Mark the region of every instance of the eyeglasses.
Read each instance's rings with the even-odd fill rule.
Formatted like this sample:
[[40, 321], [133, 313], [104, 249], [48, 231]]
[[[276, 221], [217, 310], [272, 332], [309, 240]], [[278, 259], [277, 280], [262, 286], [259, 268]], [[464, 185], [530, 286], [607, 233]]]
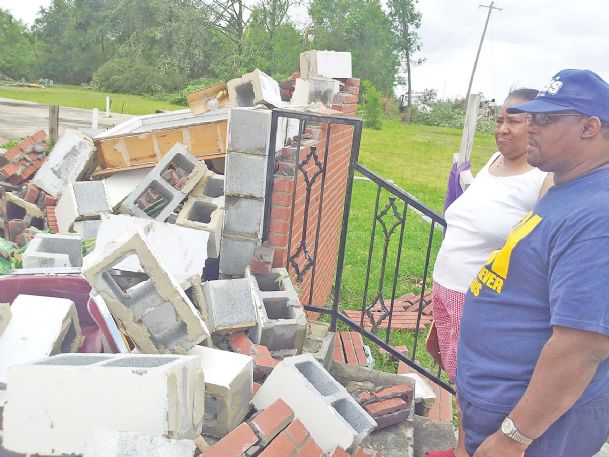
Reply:
[[584, 114], [574, 113], [527, 113], [526, 117], [527, 125], [536, 124], [534, 125], [544, 126], [552, 122], [555, 117], [564, 116], [585, 116]]

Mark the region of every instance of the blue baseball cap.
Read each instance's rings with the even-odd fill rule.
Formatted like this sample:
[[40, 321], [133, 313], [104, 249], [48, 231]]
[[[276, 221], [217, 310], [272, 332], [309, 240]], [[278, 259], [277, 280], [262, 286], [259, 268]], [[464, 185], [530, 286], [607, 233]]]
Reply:
[[590, 116], [598, 116], [601, 120], [609, 122], [609, 85], [595, 73], [589, 70], [567, 69], [559, 72], [544, 87], [533, 100], [507, 108], [507, 112], [511, 114], [524, 112], [535, 113], [544, 113], [561, 112], [572, 110]]

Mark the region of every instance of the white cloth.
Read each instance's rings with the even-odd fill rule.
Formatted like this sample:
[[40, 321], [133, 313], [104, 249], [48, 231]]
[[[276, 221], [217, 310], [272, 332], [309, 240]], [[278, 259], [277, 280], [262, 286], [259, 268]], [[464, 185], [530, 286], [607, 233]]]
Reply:
[[539, 198], [540, 191], [547, 174], [536, 168], [519, 175], [504, 177], [493, 176], [489, 172], [489, 166], [500, 156], [499, 151], [493, 155], [468, 188], [447, 210], [445, 214], [447, 225], [445, 236], [434, 266], [433, 279], [445, 288], [464, 293], [482, 265], [486, 262], [491, 252], [500, 248], [504, 243], [512, 227], [529, 211], [534, 207]]

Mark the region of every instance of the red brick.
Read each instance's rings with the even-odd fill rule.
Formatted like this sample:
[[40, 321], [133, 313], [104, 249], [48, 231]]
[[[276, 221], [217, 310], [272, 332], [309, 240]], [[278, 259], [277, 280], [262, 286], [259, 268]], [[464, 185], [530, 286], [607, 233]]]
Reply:
[[413, 394], [413, 390], [411, 386], [407, 384], [401, 384], [399, 385], [387, 387], [375, 393], [375, 396], [380, 399], [383, 399], [395, 397], [401, 397], [402, 399], [411, 398]]
[[337, 338], [335, 338], [333, 353], [333, 359], [338, 362], [343, 363], [345, 362], [343, 348], [340, 336]]
[[346, 451], [339, 447], [336, 447], [336, 448], [333, 452], [330, 457], [351, 457], [348, 455]]
[[275, 177], [273, 187], [273, 191], [289, 193], [290, 195], [293, 191], [294, 187], [294, 181], [292, 177]]
[[386, 427], [401, 423], [409, 419], [410, 413], [410, 408], [391, 413], [380, 416], [375, 416], [374, 418], [377, 424], [377, 430]]
[[269, 444], [259, 456], [260, 457], [289, 457], [293, 456], [296, 449], [295, 445], [288, 437], [285, 433], [281, 433]]
[[358, 95], [360, 92], [360, 88], [356, 86], [346, 86], [343, 88], [343, 92], [355, 95]]
[[392, 398], [385, 400], [376, 402], [368, 404], [364, 407], [368, 413], [374, 417], [376, 416], [380, 416], [408, 408], [408, 406], [406, 402], [400, 398]]
[[346, 363], [349, 365], [358, 365], [358, 362], [354, 347], [353, 342], [351, 338], [351, 332], [340, 332], [340, 337], [342, 342], [343, 348], [346, 358]]
[[23, 197], [24, 200], [31, 203], [35, 203], [40, 193], [40, 190], [35, 186], [31, 184], [27, 184], [25, 193]]
[[261, 384], [257, 382], [253, 382], [253, 386], [252, 391], [253, 391], [253, 395], [254, 397], [260, 388], [261, 388], [262, 384]]
[[291, 208], [284, 207], [280, 206], [273, 206], [271, 214], [271, 218], [286, 221], [290, 221], [291, 215]]
[[247, 423], [243, 423], [214, 445], [204, 452], [202, 454], [203, 457], [239, 457], [252, 446], [256, 445], [260, 441], [258, 437]]
[[246, 355], [251, 355], [254, 345], [244, 332], [235, 332], [228, 335], [228, 342], [232, 350], [235, 352]]
[[310, 435], [308, 431], [305, 427], [303, 423], [298, 419], [294, 419], [291, 423], [286, 429], [284, 433], [293, 441], [297, 448], [300, 448]]
[[296, 457], [322, 457], [323, 451], [313, 439], [309, 438], [304, 445], [300, 451], [296, 455]]
[[258, 356], [272, 358], [272, 355], [270, 351], [266, 346], [258, 344], [254, 344], [251, 348], [249, 353], [253, 356]]
[[250, 422], [252, 429], [255, 430], [260, 438], [263, 445], [267, 444], [285, 428], [288, 426], [294, 417], [293, 411], [283, 400], [278, 399], [267, 408], [254, 417]]
[[353, 86], [360, 87], [361, 83], [361, 80], [358, 78], [348, 78], [344, 80], [346, 86]]

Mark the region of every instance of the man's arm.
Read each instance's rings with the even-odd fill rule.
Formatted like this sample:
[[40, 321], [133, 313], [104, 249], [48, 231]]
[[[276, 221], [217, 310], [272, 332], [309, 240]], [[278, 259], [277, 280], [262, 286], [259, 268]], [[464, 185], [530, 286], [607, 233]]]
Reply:
[[[534, 439], [540, 436], [560, 417], [573, 406], [589, 384], [596, 371], [598, 364], [609, 357], [609, 336], [597, 333], [563, 327], [554, 326], [552, 335], [542, 350], [529, 385], [524, 395], [509, 415], [518, 429], [524, 436]], [[520, 457], [524, 455], [525, 446], [507, 437], [500, 430], [485, 440], [474, 455], [474, 457]]]

